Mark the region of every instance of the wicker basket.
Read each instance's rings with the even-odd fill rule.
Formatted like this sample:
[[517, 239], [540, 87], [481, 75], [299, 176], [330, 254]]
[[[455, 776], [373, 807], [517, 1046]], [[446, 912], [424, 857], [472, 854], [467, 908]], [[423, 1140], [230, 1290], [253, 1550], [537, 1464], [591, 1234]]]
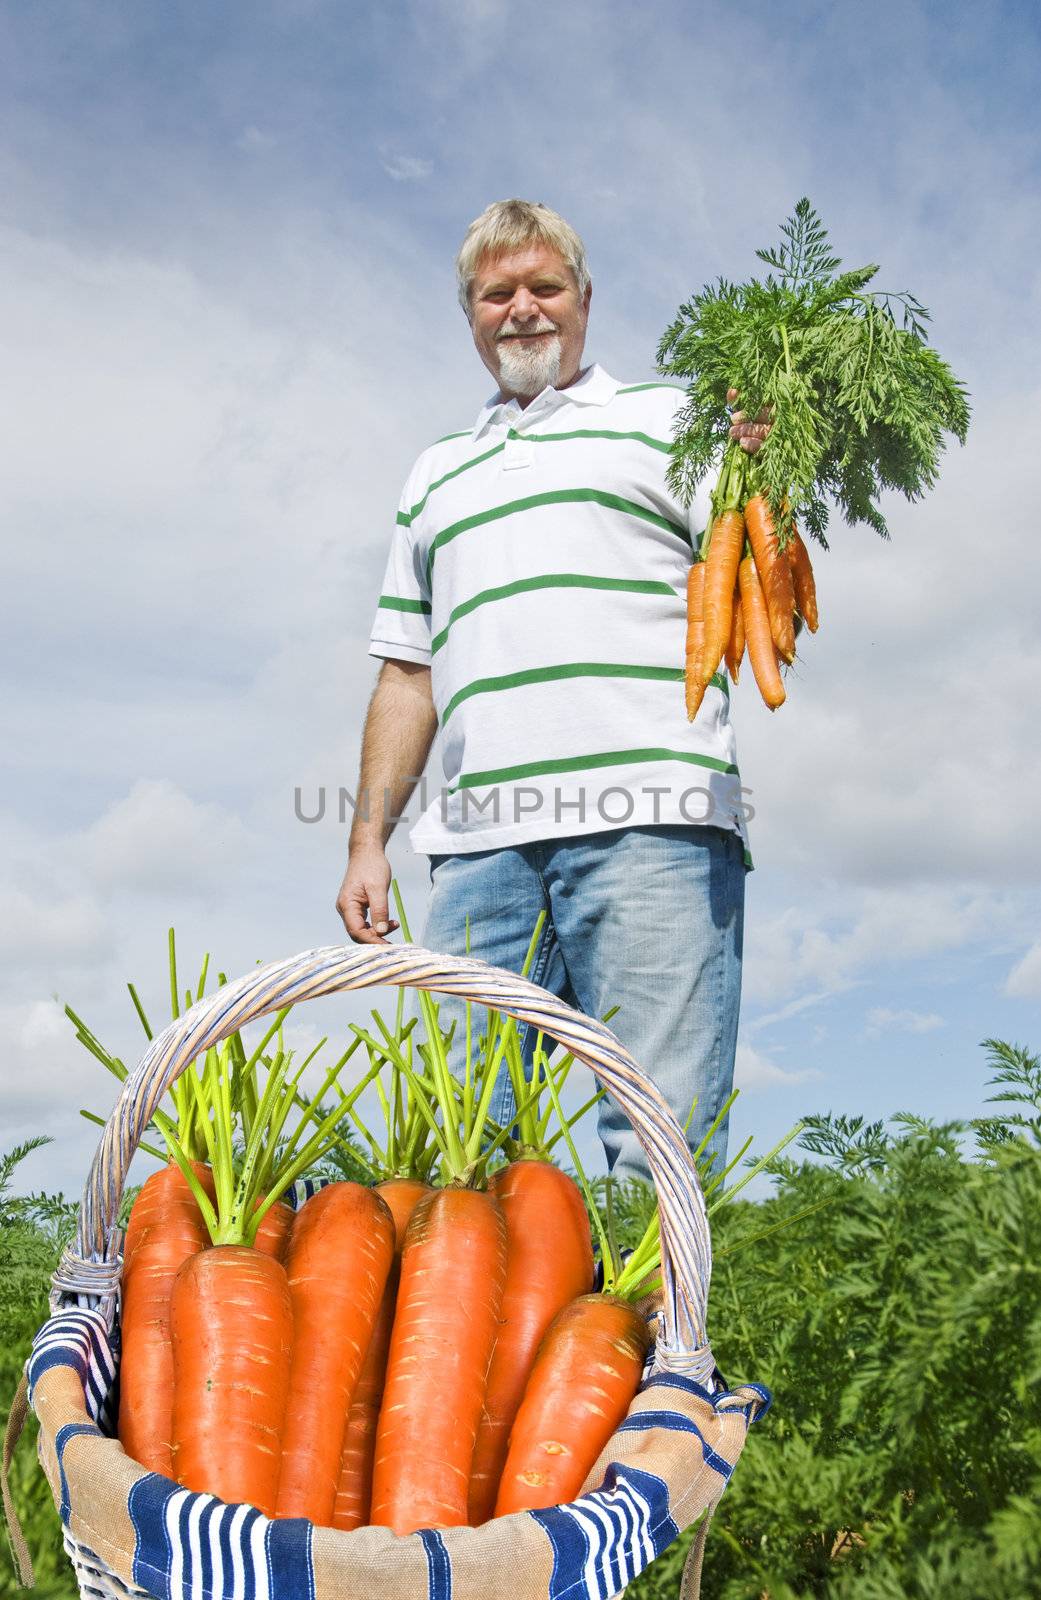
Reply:
[[[751, 1424], [770, 1402], [766, 1391], [754, 1384], [730, 1392], [714, 1381], [714, 1364], [704, 1327], [712, 1255], [705, 1208], [687, 1144], [665, 1101], [609, 1030], [525, 979], [472, 958], [442, 956], [412, 945], [327, 947], [259, 968], [197, 1003], [155, 1039], [122, 1089], [100, 1142], [81, 1201], [76, 1239], [53, 1278], [52, 1315], [37, 1337], [27, 1369], [29, 1399], [41, 1423], [40, 1455], [63, 1521], [65, 1541], [83, 1595], [95, 1600], [139, 1594], [170, 1600], [358, 1600], [373, 1594], [392, 1600], [492, 1600], [507, 1588], [516, 1600], [609, 1600], [721, 1496]], [[185, 1490], [131, 1461], [113, 1435], [122, 1236], [116, 1222], [128, 1169], [142, 1135], [164, 1095], [187, 1064], [253, 1019], [308, 999], [383, 983], [456, 995], [533, 1024], [588, 1065], [625, 1110], [646, 1153], [660, 1200], [664, 1301], [653, 1365], [627, 1416], [590, 1473], [582, 1498], [568, 1505], [496, 1519], [480, 1528], [426, 1530], [403, 1537], [373, 1526], [342, 1534], [298, 1520], [280, 1521]], [[682, 1587], [687, 1594], [697, 1589], [702, 1537]]]

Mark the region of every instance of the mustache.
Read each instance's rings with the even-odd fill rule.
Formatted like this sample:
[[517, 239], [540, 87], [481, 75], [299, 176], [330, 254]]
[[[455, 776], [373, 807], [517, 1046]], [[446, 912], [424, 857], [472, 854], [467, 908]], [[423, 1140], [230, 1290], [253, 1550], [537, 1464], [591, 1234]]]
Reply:
[[528, 337], [543, 333], [555, 333], [559, 331], [557, 326], [547, 319], [543, 318], [533, 327], [518, 327], [512, 323], [505, 323], [496, 335], [497, 342], [506, 339], [516, 337]]

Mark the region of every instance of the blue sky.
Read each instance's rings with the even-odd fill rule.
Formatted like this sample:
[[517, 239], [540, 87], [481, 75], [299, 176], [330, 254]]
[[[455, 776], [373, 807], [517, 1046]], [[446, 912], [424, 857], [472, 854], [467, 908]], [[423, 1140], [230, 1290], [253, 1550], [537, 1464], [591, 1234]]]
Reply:
[[[935, 340], [973, 392], [974, 428], [925, 504], [891, 506], [892, 544], [840, 526], [818, 568], [824, 619], [781, 714], [771, 720], [742, 686], [735, 703], [742, 770], [755, 804], [737, 1126], [766, 1142], [807, 1109], [973, 1115], [983, 1096], [980, 1039], [991, 1033], [1041, 1045], [1037, 698], [1041, 577], [1036, 549], [1039, 280], [1038, 123], [1030, 114], [1041, 54], [1036, 16], [1028, 6], [784, 5], [574, 4], [548, 16], [487, 0], [351, 8], [300, 4], [6, 7], [0, 17], [4, 384], [4, 651], [0, 1021], [9, 1041], [0, 1108], [5, 1140], [46, 1129], [57, 1143], [25, 1169], [28, 1180], [79, 1183], [92, 1142], [74, 1110], [110, 1094], [72, 1045], [53, 996], [72, 1001], [131, 1060], [138, 1048], [121, 984], [131, 975], [161, 998], [166, 925], [176, 923], [188, 965], [208, 947], [226, 971], [340, 937], [331, 906], [343, 864], [343, 830], [293, 820], [293, 789], [354, 784], [361, 723], [375, 672], [365, 644], [398, 491], [417, 450], [472, 417], [488, 390], [455, 301], [451, 259], [467, 223], [490, 199], [516, 193], [557, 205], [585, 236], [595, 281], [588, 353], [631, 382], [652, 375], [656, 339], [684, 296], [718, 273], [742, 278], [801, 194], [809, 194], [848, 263], [879, 259], [886, 286], [911, 287], [933, 311]], [[400, 828], [390, 850], [418, 927], [427, 875]], [[350, 1003], [300, 1021], [303, 1035], [365, 1011]]]

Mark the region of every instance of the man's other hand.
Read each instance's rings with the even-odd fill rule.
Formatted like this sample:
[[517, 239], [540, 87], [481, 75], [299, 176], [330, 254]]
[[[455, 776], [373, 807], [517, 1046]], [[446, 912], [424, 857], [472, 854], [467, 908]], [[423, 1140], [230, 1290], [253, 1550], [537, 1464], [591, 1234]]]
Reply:
[[[770, 407], [763, 407], [754, 420], [749, 420], [742, 410], [733, 411], [729, 437], [736, 441], [746, 453], [753, 454], [759, 449], [767, 436], [772, 425]], [[739, 397], [736, 389], [730, 388], [727, 395], [728, 404], [732, 406], [736, 403]]]
[[386, 852], [377, 846], [355, 849], [350, 854], [347, 868], [336, 901], [336, 909], [341, 917], [349, 937], [355, 942], [381, 945], [389, 943], [386, 935], [398, 929], [399, 923], [388, 915], [388, 895], [392, 871]]

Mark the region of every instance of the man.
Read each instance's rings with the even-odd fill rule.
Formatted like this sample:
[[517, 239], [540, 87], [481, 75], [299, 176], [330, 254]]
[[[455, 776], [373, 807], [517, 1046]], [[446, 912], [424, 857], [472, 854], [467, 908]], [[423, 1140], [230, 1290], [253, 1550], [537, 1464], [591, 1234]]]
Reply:
[[[618, 1006], [611, 1028], [658, 1084], [678, 1118], [696, 1147], [731, 1091], [738, 1019], [747, 841], [725, 677], [716, 677], [693, 724], [686, 719], [683, 685], [686, 574], [707, 514], [707, 484], [689, 513], [665, 485], [669, 443], [681, 392], [669, 384], [623, 384], [582, 358], [592, 289], [582, 242], [562, 217], [541, 205], [512, 199], [491, 205], [469, 228], [457, 261], [460, 297], [478, 353], [499, 387], [472, 427], [447, 435], [422, 453], [405, 486], [369, 651], [384, 661], [364, 726], [359, 793], [372, 803], [355, 814], [337, 907], [352, 940], [380, 944], [398, 925], [389, 915], [386, 844], [441, 728], [444, 784], [409, 835], [415, 848], [430, 855], [432, 891], [422, 945], [463, 954], [468, 915], [471, 955], [519, 972], [539, 911], [548, 915], [529, 976], [592, 1017]], [[617, 1106], [605, 1099], [598, 1124], [609, 1167], [620, 1178], [648, 1173], [639, 1143]], [[731, 433], [747, 449], [757, 449], [768, 428], [735, 412]], [[709, 1148], [724, 1163], [727, 1131], [724, 1117]], [[443, 1022], [462, 1017], [462, 1004], [439, 996]], [[506, 1084], [493, 1110], [504, 1124], [513, 1113]], [[521, 1043], [529, 1061], [535, 1039], [525, 1027]]]

